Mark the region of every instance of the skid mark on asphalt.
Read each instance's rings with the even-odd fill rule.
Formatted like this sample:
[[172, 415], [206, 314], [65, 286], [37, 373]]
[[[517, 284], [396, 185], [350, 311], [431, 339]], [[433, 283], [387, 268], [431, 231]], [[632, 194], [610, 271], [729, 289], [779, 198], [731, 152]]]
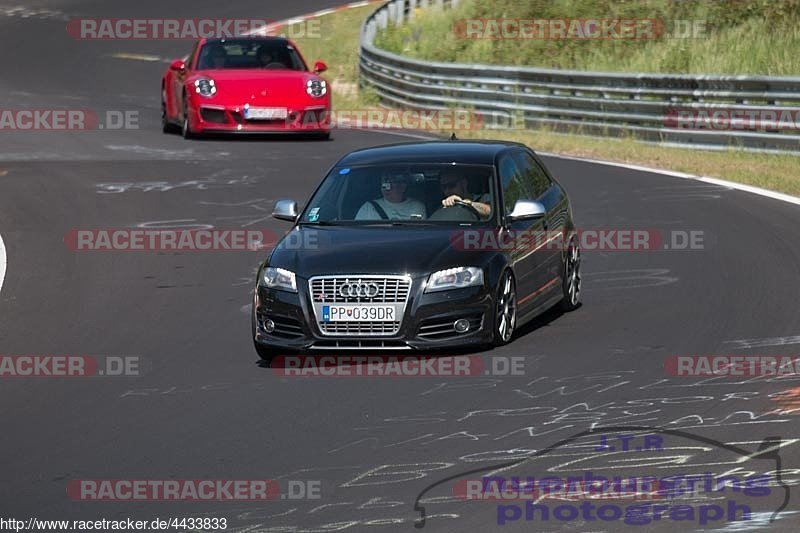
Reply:
[[632, 270], [625, 270], [585, 273], [583, 275], [584, 280], [587, 281], [587, 286], [584, 290], [588, 289], [593, 290], [605, 290], [628, 289], [644, 288], [661, 286], [671, 284], [676, 282], [680, 279], [670, 275], [670, 269], [634, 269]]
[[25, 6], [18, 6], [0, 5], [0, 17], [18, 18], [27, 19], [41, 19], [62, 20], [66, 21], [71, 19], [60, 10], [54, 10], [42, 8], [38, 9]]
[[779, 405], [781, 415], [790, 414], [799, 414], [796, 412], [800, 411], [800, 387], [797, 387], [789, 389], [771, 395], [771, 399]]
[[[219, 172], [210, 176], [202, 178], [177, 182], [163, 181], [113, 182], [99, 183], [95, 184], [96, 194], [117, 194], [134, 191], [143, 192], [167, 192], [177, 189], [206, 190], [236, 185], [240, 186], [257, 184], [257, 179], [250, 176], [224, 177], [225, 172]], [[206, 205], [214, 205], [212, 202]]]
[[104, 147], [109, 150], [116, 151], [129, 152], [142, 155], [157, 156], [180, 158], [184, 158], [196, 155], [192, 148], [181, 150], [172, 150], [159, 148], [147, 147], [139, 145], [105, 145]]
[[800, 345], [800, 336], [784, 336], [782, 337], [777, 337], [754, 339], [742, 339], [725, 341], [723, 344], [731, 346], [732, 349], [746, 349], [758, 347], [792, 345]]

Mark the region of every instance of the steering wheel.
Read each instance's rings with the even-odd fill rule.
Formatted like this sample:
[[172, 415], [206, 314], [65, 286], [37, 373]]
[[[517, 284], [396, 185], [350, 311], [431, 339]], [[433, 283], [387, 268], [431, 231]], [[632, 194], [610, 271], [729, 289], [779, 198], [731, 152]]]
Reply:
[[474, 216], [476, 220], [481, 220], [481, 215], [473, 205], [462, 200], [456, 200], [453, 207], [460, 207], [464, 209]]
[[273, 62], [269, 63], [262, 68], [266, 69], [282, 69], [286, 68], [286, 65], [281, 62]]

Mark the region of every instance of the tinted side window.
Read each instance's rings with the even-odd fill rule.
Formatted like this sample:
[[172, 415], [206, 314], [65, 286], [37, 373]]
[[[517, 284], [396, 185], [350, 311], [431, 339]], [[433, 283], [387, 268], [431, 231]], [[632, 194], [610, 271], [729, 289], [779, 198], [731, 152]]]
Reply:
[[517, 200], [522, 199], [532, 199], [532, 191], [527, 187], [522, 177], [522, 173], [518, 165], [510, 155], [506, 155], [501, 159], [499, 167], [501, 186], [503, 190], [503, 199], [506, 215], [512, 211]]
[[515, 152], [514, 158], [522, 173], [523, 179], [528, 187], [532, 190], [532, 199], [537, 199], [547, 192], [552, 183], [545, 172], [531, 155], [525, 152]]

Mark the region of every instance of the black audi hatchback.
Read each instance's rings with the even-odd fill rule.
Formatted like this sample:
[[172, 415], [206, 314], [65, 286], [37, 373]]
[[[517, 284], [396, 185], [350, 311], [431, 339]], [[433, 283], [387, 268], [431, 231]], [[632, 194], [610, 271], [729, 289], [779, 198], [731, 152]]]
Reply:
[[273, 217], [295, 224], [259, 267], [253, 303], [252, 332], [257, 353], [265, 360], [280, 352], [332, 349], [431, 349], [470, 345], [501, 345], [510, 341], [516, 328], [557, 303], [567, 312], [579, 306], [581, 284], [580, 251], [568, 196], [534, 152], [520, 144], [506, 142], [444, 141], [397, 144], [359, 150], [344, 156], [329, 172], [300, 212], [296, 201], [282, 200], [275, 205]]

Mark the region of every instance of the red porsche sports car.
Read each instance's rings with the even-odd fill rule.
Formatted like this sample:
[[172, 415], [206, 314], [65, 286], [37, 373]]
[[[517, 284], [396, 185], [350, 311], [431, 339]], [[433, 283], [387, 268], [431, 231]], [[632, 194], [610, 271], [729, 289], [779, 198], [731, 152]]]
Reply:
[[327, 138], [330, 134], [331, 95], [329, 83], [318, 74], [328, 69], [324, 62], [318, 60], [311, 71], [294, 43], [288, 39], [277, 37], [248, 37], [231, 39], [200, 39], [186, 59], [179, 59], [172, 62], [162, 79], [162, 125], [165, 132], [180, 130], [186, 139], [205, 133], [304, 133]]

